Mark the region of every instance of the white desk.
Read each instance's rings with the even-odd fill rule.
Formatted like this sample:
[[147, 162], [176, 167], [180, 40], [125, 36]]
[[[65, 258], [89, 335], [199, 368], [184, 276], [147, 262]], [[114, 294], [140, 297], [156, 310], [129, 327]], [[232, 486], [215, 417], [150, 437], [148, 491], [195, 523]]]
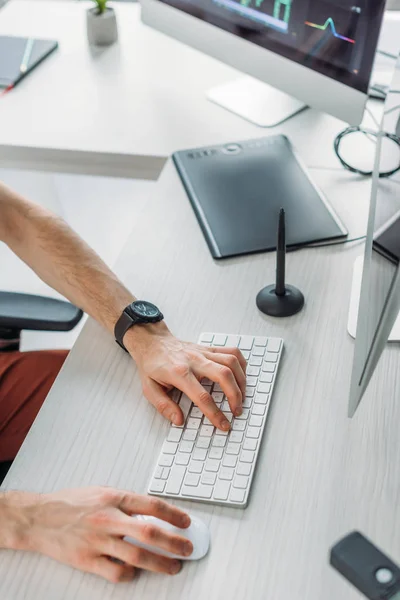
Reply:
[[[142, 573], [136, 582], [114, 586], [39, 556], [7, 551], [0, 552], [0, 597], [9, 600], [154, 600], [221, 600], [229, 597], [235, 600], [358, 600], [360, 596], [328, 566], [328, 548], [342, 535], [357, 527], [400, 560], [400, 473], [398, 468], [400, 407], [400, 356], [398, 346], [389, 346], [380, 364], [369, 391], [352, 422], [346, 417], [353, 344], [346, 332], [349, 292], [354, 258], [362, 251], [362, 246], [305, 250], [289, 255], [288, 280], [305, 292], [306, 307], [299, 315], [283, 321], [261, 317], [254, 304], [257, 291], [274, 277], [274, 256], [265, 254], [216, 263], [212, 259], [171, 162], [162, 174], [155, 195], [140, 200], [131, 239], [117, 264], [117, 272], [137, 294], [154, 299], [162, 308], [173, 331], [181, 337], [194, 340], [204, 330], [281, 335], [286, 339], [286, 348], [248, 509], [244, 511], [191, 503], [180, 503], [209, 524], [212, 538], [211, 553], [202, 561], [185, 565], [180, 575], [172, 578]], [[144, 492], [168, 425], [141, 396], [139, 380], [132, 362], [97, 324], [88, 322], [6, 479], [6, 488], [41, 490], [103, 483]], [[311, 174], [328, 196], [354, 236], [365, 227], [370, 183], [343, 172], [315, 170]]]
[[[139, 5], [116, 5], [121, 42], [109, 48], [92, 50], [88, 47], [85, 28], [86, 3], [21, 0], [13, 0], [0, 10], [0, 34], [45, 37], [59, 40], [60, 48], [10, 93], [0, 100], [0, 166], [157, 179], [166, 159], [175, 150], [269, 135], [271, 130], [258, 128], [208, 101], [205, 94], [210, 87], [241, 76], [238, 72], [143, 25], [140, 21]], [[273, 131], [288, 133], [308, 166], [338, 168], [339, 164], [332, 151], [331, 145], [335, 136], [344, 126], [340, 121], [312, 110], [307, 110]], [[321, 137], [322, 130], [331, 144], [326, 144]]]

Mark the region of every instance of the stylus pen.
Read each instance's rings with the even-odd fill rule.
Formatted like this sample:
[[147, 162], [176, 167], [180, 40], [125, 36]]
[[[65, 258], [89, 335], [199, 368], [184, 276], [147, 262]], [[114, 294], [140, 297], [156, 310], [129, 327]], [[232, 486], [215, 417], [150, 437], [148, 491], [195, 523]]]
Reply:
[[284, 296], [286, 291], [285, 288], [285, 256], [286, 252], [285, 229], [285, 212], [283, 208], [281, 208], [279, 214], [278, 234], [277, 245], [277, 257], [276, 280], [276, 285], [275, 292], [277, 296]]

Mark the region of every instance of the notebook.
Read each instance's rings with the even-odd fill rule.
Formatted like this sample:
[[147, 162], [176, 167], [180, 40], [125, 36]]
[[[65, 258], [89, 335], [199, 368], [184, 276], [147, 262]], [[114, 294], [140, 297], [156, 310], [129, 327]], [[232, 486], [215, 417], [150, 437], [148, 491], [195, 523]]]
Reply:
[[58, 43], [53, 40], [45, 40], [28, 38], [4, 36], [0, 36], [0, 88], [5, 88], [15, 85], [58, 47]]
[[337, 216], [300, 161], [286, 136], [276, 135], [240, 142], [181, 151], [173, 153], [173, 159], [212, 255], [218, 259], [276, 249], [279, 208], [285, 208], [287, 247], [345, 237], [347, 232]]

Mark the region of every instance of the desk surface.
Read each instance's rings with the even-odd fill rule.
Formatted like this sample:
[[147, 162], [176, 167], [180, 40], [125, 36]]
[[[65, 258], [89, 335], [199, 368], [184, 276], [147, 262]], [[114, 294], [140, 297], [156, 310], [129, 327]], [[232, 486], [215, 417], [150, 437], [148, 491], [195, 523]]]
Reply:
[[[358, 600], [359, 595], [328, 566], [328, 549], [342, 535], [356, 528], [361, 530], [394, 557], [400, 558], [400, 472], [398, 467], [400, 407], [400, 358], [398, 345], [388, 346], [367, 394], [352, 422], [346, 417], [353, 344], [346, 331], [350, 284], [354, 258], [364, 250], [362, 245], [298, 251], [289, 255], [288, 281], [301, 288], [307, 300], [303, 312], [284, 321], [263, 317], [254, 306], [257, 291], [274, 277], [274, 255], [263, 255], [213, 262], [173, 166], [169, 162], [152, 197], [137, 199], [137, 217], [130, 240], [117, 264], [117, 272], [136, 294], [151, 298], [161, 306], [174, 333], [192, 341], [204, 330], [283, 336], [285, 351], [248, 508], [244, 510], [207, 506], [190, 502], [180, 503], [210, 526], [212, 545], [209, 555], [201, 561], [185, 565], [181, 573], [173, 578], [142, 573], [135, 583], [113, 586], [93, 576], [85, 575], [40, 556], [0, 551], [0, 597], [9, 600], [107, 600], [233, 599], [238, 600]], [[89, 320], [55, 384], [5, 482], [5, 488], [48, 491], [65, 487], [103, 483], [144, 493], [168, 425], [143, 398], [134, 364], [98, 325]], [[345, 172], [313, 170], [312, 175], [331, 201], [353, 236], [365, 230], [370, 183]]]
[[[90, 49], [87, 42], [85, 24], [86, 3], [20, 0], [13, 0], [0, 10], [0, 34], [45, 37], [59, 40], [60, 48], [12, 91], [1, 99], [0, 124], [0, 162], [2, 166], [122, 175], [157, 179], [165, 160], [176, 150], [269, 135], [270, 130], [257, 127], [206, 100], [206, 93], [209, 88], [241, 76], [237, 71], [142, 24], [140, 20], [140, 6], [133, 4], [116, 6], [120, 37], [119, 43], [105, 49]], [[307, 110], [272, 131], [289, 135], [308, 166], [334, 168], [340, 166], [332, 151], [333, 138], [344, 126], [342, 122], [313, 110]], [[110, 153], [124, 155], [113, 161]]]

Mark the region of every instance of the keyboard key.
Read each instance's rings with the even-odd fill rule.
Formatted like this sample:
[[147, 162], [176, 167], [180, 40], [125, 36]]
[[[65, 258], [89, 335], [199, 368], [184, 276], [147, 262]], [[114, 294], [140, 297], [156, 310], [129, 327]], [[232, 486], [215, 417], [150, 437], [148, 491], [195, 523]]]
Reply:
[[233, 347], [238, 347], [240, 339], [240, 336], [236, 335], [228, 335], [226, 343], [226, 347], [230, 347], [235, 348]]
[[233, 487], [241, 489], [246, 489], [248, 485], [248, 477], [240, 476], [237, 475], [234, 480], [233, 483]]
[[249, 408], [251, 407], [253, 403], [253, 399], [251, 398], [245, 397], [245, 398], [242, 403], [242, 407], [245, 408]]
[[183, 433], [182, 439], [188, 441], [195, 441], [195, 440], [197, 436], [197, 431], [192, 429], [186, 429]]
[[229, 432], [229, 430], [227, 431], [223, 431], [219, 429], [216, 429], [215, 434], [217, 436], [222, 436], [227, 437]]
[[243, 411], [241, 415], [236, 417], [236, 420], [246, 420], [248, 418], [249, 414], [250, 411], [247, 409], [243, 409]]
[[237, 457], [234, 455], [225, 455], [222, 462], [222, 466], [225, 467], [230, 467], [234, 468], [236, 465], [237, 461]]
[[254, 396], [255, 392], [255, 387], [246, 387], [245, 396], [248, 398], [252, 398]]
[[157, 479], [161, 479], [164, 467], [158, 466], [155, 471], [154, 474], [154, 478]]
[[182, 429], [175, 428], [171, 428], [167, 437], [167, 441], [172, 442], [179, 442], [181, 438], [182, 434]]
[[164, 467], [161, 475], [161, 479], [164, 480], [168, 479], [169, 474], [171, 469]]
[[200, 475], [195, 473], [188, 473], [185, 478], [185, 485], [192, 486], [198, 486], [200, 479]]
[[259, 378], [259, 381], [263, 383], [272, 383], [273, 381], [274, 376], [273, 373], [265, 372], [263, 372]]
[[[187, 396], [183, 395], [182, 396], [179, 402], [179, 406], [181, 409], [183, 413], [184, 419], [185, 422], [188, 416], [192, 403], [191, 401]], [[173, 427], [179, 427], [174, 425], [173, 425]], [[181, 428], [184, 426], [178, 426]]]
[[252, 467], [251, 464], [239, 462], [236, 471], [237, 475], [248, 476], [250, 475]]
[[201, 422], [201, 420], [197, 418], [194, 418], [190, 417], [187, 422], [186, 427], [189, 429], [199, 429]]
[[205, 470], [208, 471], [214, 472], [218, 472], [220, 464], [220, 461], [211, 459], [208, 459], [205, 464]]
[[258, 386], [257, 391], [261, 393], [269, 393], [271, 389], [271, 384], [267, 383], [259, 383]]
[[167, 442], [164, 442], [163, 450], [162, 450], [164, 454], [176, 454], [178, 447], [178, 443], [165, 441]]
[[225, 346], [227, 340], [227, 336], [226, 335], [218, 334], [214, 336], [213, 342], [213, 346]]
[[229, 403], [226, 399], [225, 401], [223, 401], [221, 406], [221, 410], [224, 411], [230, 412], [231, 411]]
[[208, 455], [210, 459], [214, 459], [218, 460], [222, 459], [223, 453], [223, 448], [216, 447], [212, 447], [209, 451]]
[[264, 362], [262, 366], [262, 370], [263, 372], [267, 372], [274, 373], [276, 368], [276, 365], [277, 364]]
[[223, 480], [231, 481], [233, 478], [235, 472], [234, 468], [227, 467], [223, 467], [219, 472], [218, 477], [218, 479]]
[[257, 447], [258, 441], [257, 439], [247, 438], [246, 438], [242, 446], [243, 450], [248, 450], [255, 451]]
[[166, 489], [165, 488], [166, 493], [175, 495], [179, 494], [182, 484], [186, 470], [186, 467], [182, 466], [173, 466], [171, 469], [170, 476], [167, 482]]
[[166, 483], [165, 481], [158, 479], [153, 479], [153, 480], [150, 486], [150, 492], [161, 493], [163, 494]]
[[231, 490], [229, 498], [230, 501], [235, 502], [241, 503], [244, 501], [245, 497], [245, 491], [240, 489], [234, 488], [234, 486]]
[[191, 473], [201, 473], [203, 469], [204, 463], [199, 461], [193, 460], [192, 460], [189, 465], [188, 470]]
[[201, 477], [201, 483], [205, 485], [214, 485], [217, 477], [216, 473], [212, 472], [204, 472], [202, 476]]
[[252, 408], [252, 415], [258, 415], [262, 416], [265, 414], [265, 410], [266, 410], [264, 405], [255, 403]]
[[178, 453], [176, 456], [175, 461], [176, 466], [177, 465], [186, 466], [189, 464], [190, 458], [190, 454], [186, 454], [179, 452]]
[[242, 450], [240, 457], [240, 461], [246, 463], [253, 463], [255, 457], [255, 453], [251, 451]]
[[244, 433], [240, 431], [231, 431], [229, 436], [229, 440], [230, 442], [239, 443], [239, 444], [242, 442]]
[[269, 394], [258, 393], [255, 395], [254, 402], [255, 404], [259, 404], [266, 405], [268, 402], [269, 398]]
[[256, 387], [257, 385], [258, 379], [255, 377], [248, 376], [246, 379], [246, 389], [252, 387]]
[[241, 352], [246, 361], [249, 360], [250, 356], [250, 351], [247, 351], [241, 350]]
[[277, 338], [269, 338], [268, 340], [268, 344], [267, 346], [268, 352], [278, 353], [280, 351], [281, 345], [281, 339]]
[[204, 437], [200, 437], [197, 439], [196, 446], [197, 448], [204, 449], [208, 449], [209, 446], [212, 439]]
[[158, 462], [159, 465], [163, 467], [170, 467], [173, 463], [174, 457], [170, 455], [168, 455], [162, 454]]
[[223, 392], [219, 391], [213, 391], [212, 393], [212, 397], [215, 403], [220, 403], [223, 401], [224, 397], [224, 396]]
[[213, 447], [222, 448], [225, 446], [226, 441], [226, 437], [225, 436], [221, 436], [217, 435], [213, 437], [212, 441], [212, 445]]
[[231, 485], [229, 481], [218, 480], [215, 486], [214, 491], [213, 498], [216, 500], [227, 500], [230, 488], [230, 484]]
[[215, 383], [214, 386], [214, 390], [215, 392], [219, 392], [223, 393], [223, 391], [221, 385], [219, 383]]
[[246, 438], [253, 438], [258, 439], [260, 432], [261, 431], [259, 427], [250, 427], [250, 425], [247, 429], [246, 434]]
[[249, 376], [251, 376], [258, 377], [260, 373], [260, 368], [261, 367], [248, 365], [246, 370], [246, 374]]
[[223, 413], [228, 421], [231, 422], [232, 422], [233, 416], [231, 412], [223, 412]]
[[252, 356], [256, 356], [263, 357], [265, 353], [265, 348], [261, 347], [254, 347], [252, 351]]
[[213, 385], [213, 381], [212, 381], [208, 378], [205, 377], [201, 379], [201, 384], [204, 386], [211, 386]]
[[240, 350], [249, 351], [252, 349], [253, 343], [253, 338], [249, 336], [241, 336], [239, 347]]
[[202, 426], [199, 433], [200, 436], [209, 437], [211, 437], [213, 434], [214, 430], [214, 426], [204, 425], [202, 425]]
[[186, 441], [182, 441], [180, 444], [179, 448], [180, 452], [185, 453], [190, 453], [193, 451], [194, 443], [195, 442]]
[[171, 395], [171, 399], [176, 403], [179, 403], [182, 393], [179, 389], [175, 388], [174, 388], [170, 394]]
[[271, 352], [270, 352], [267, 351], [264, 356], [264, 361], [266, 362], [270, 362], [275, 363], [277, 360], [278, 356], [279, 355]]
[[192, 454], [192, 458], [195, 460], [204, 461], [206, 458], [207, 454], [207, 450], [199, 448], [195, 448]]
[[200, 338], [200, 342], [209, 343], [211, 343], [213, 340], [214, 335], [211, 333], [203, 333]]
[[254, 356], [253, 356], [250, 358], [249, 365], [259, 367], [261, 366], [263, 362], [262, 357]]
[[200, 420], [203, 416], [203, 414], [202, 412], [197, 406], [193, 406], [190, 412], [190, 416], [196, 418], [200, 418]]
[[263, 419], [261, 416], [253, 415], [252, 415], [249, 420], [249, 426], [254, 427], [261, 427], [263, 423]]
[[246, 427], [246, 422], [235, 419], [232, 425], [232, 430], [235, 431], [244, 431]]
[[204, 417], [203, 422], [204, 425], [212, 425], [211, 421], [208, 418]]
[[267, 345], [267, 338], [265, 337], [256, 337], [254, 341], [254, 346], [259, 346], [266, 347]]
[[226, 453], [228, 455], [238, 455], [240, 451], [240, 444], [233, 443], [229, 443], [227, 444]]
[[210, 499], [212, 495], [213, 487], [211, 486], [200, 485], [197, 487], [192, 487], [184, 485], [181, 492], [183, 496], [191, 497], [195, 497], [205, 499]]

